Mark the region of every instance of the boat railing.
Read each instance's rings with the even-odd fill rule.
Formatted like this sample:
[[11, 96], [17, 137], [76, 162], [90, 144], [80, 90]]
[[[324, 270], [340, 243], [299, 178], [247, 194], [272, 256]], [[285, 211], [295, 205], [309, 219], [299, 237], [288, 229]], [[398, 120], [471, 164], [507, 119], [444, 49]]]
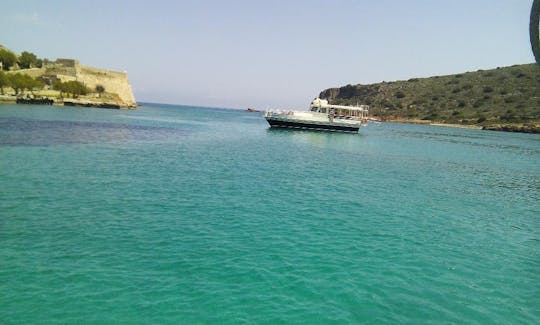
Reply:
[[294, 115], [294, 111], [288, 110], [275, 109], [273, 110], [269, 110], [265, 112], [265, 116], [274, 115]]
[[334, 118], [337, 119], [354, 120], [358, 120], [360, 121], [364, 119], [363, 117], [359, 116], [341, 115], [335, 115]]

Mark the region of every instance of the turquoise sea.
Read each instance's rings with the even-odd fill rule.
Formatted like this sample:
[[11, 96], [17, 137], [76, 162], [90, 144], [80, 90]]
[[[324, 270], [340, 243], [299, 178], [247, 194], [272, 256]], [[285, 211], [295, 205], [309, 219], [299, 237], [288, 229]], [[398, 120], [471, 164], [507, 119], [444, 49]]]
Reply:
[[540, 135], [508, 133], [400, 124], [371, 124], [356, 135], [302, 131], [270, 130], [261, 114], [234, 110], [149, 104], [132, 111], [16, 105], [0, 105], [0, 324], [92, 323], [217, 324], [260, 323], [363, 323], [540, 324]]

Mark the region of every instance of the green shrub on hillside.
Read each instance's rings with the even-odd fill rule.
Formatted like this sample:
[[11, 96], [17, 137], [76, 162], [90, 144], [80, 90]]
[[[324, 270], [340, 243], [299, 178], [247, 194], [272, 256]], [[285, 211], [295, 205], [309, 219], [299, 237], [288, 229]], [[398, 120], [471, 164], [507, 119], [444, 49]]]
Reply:
[[12, 52], [8, 50], [2, 49], [0, 49], [0, 61], [2, 64], [3, 70], [8, 70], [17, 62], [17, 58], [15, 54]]
[[[329, 99], [331, 103], [346, 105], [354, 105], [358, 103], [370, 104], [371, 113], [381, 117], [394, 118], [410, 118], [443, 121], [455, 121], [455, 123], [476, 124], [482, 116], [486, 119], [479, 123], [486, 124], [523, 120], [540, 122], [540, 67], [535, 64], [528, 64], [483, 71], [465, 73], [457, 75], [439, 76], [427, 78], [412, 78], [407, 81], [398, 81], [367, 85], [349, 85], [340, 88], [323, 91], [320, 97]], [[512, 116], [505, 113], [510, 108], [515, 110], [516, 114]], [[506, 116], [504, 120], [500, 120], [500, 116]], [[332, 95], [327, 98], [322, 94]]]
[[41, 88], [45, 85], [43, 81], [38, 79], [35, 79], [25, 74], [17, 73], [13, 74], [9, 74], [7, 75], [9, 86], [14, 89], [16, 94], [18, 94], [25, 90], [33, 90], [36, 88]]
[[26, 69], [35, 66], [38, 60], [37, 56], [35, 54], [25, 51], [24, 50], [19, 57], [19, 64], [20, 68]]
[[4, 87], [8, 87], [10, 86], [10, 82], [8, 77], [4, 72], [0, 70], [0, 92], [3, 96], [4, 94]]
[[53, 88], [56, 90], [60, 91], [62, 97], [62, 93], [71, 94], [73, 98], [77, 98], [80, 95], [85, 95], [89, 93], [90, 91], [84, 84], [78, 81], [72, 81], [62, 82], [58, 80], [53, 82]]

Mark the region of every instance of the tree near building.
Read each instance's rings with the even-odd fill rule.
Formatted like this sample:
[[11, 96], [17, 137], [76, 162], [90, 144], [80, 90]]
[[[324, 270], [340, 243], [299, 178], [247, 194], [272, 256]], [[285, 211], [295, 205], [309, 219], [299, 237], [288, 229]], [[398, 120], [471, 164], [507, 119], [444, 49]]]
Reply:
[[74, 98], [78, 98], [80, 94], [81, 95], [85, 95], [89, 93], [89, 89], [82, 83], [78, 81], [70, 81], [66, 83], [68, 88], [68, 93], [71, 93]]
[[17, 74], [11, 74], [7, 75], [9, 80], [9, 84], [15, 91], [17, 95], [24, 91], [24, 90], [28, 90], [32, 91], [36, 88], [41, 88], [44, 86], [44, 82], [40, 80], [31, 77], [25, 74], [15, 73]]
[[2, 71], [0, 71], [0, 92], [3, 96], [4, 94], [4, 87], [9, 87], [10, 85], [10, 81], [7, 75], [7, 74]]
[[17, 62], [17, 58], [15, 54], [12, 52], [8, 50], [4, 49], [0, 49], [0, 61], [2, 65], [3, 70], [8, 70]]
[[72, 95], [72, 98], [77, 98], [81, 95], [85, 95], [89, 93], [89, 89], [82, 83], [78, 81], [72, 81], [62, 82], [58, 80], [54, 82], [53, 83], [53, 89], [60, 91], [61, 98], [62, 96], [63, 98], [63, 93], [70, 94]]
[[24, 50], [19, 57], [19, 61], [18, 61], [21, 68], [26, 69], [36, 66], [38, 59], [36, 55], [32, 53], [25, 51]]
[[21, 91], [25, 89], [28, 83], [28, 78], [30, 78], [29, 76], [17, 73], [18, 74], [12, 74], [8, 75], [10, 82], [11, 87], [15, 90], [16, 95], [18, 95]]
[[60, 97], [63, 98], [63, 89], [62, 82], [59, 80], [53, 80], [52, 83], [52, 88], [60, 92]]
[[97, 86], [96, 84], [95, 90], [98, 94], [98, 97], [101, 97], [101, 94], [106, 91], [105, 90], [104, 86], [98, 84]]

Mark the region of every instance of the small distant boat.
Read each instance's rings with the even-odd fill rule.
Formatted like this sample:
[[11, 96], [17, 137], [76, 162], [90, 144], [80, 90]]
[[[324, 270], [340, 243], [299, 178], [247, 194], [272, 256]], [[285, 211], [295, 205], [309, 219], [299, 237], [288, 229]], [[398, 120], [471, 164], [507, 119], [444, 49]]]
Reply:
[[353, 106], [330, 105], [327, 100], [316, 98], [311, 103], [309, 111], [266, 111], [264, 116], [271, 127], [302, 129], [309, 129], [313, 130], [346, 132], [357, 133], [361, 126], [366, 126], [368, 121], [367, 119], [369, 110], [369, 106], [365, 105]]
[[247, 108], [246, 111], [249, 112], [261, 112], [259, 110], [252, 108]]

